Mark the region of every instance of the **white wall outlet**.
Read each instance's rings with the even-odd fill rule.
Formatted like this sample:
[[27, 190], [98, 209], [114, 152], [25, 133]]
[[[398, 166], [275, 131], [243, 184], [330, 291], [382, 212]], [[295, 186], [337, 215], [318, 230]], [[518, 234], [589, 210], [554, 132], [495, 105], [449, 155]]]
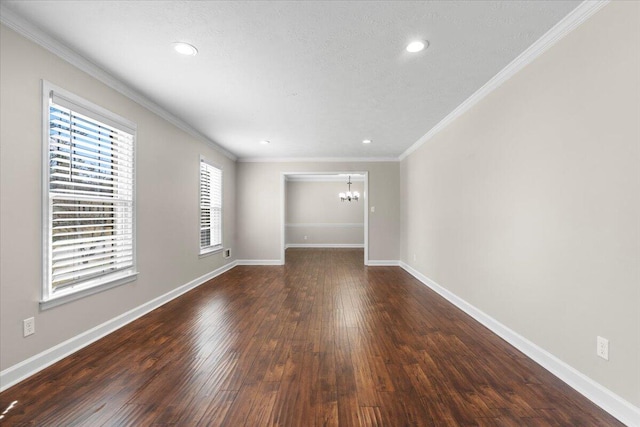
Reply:
[[27, 319], [23, 320], [23, 336], [26, 337], [35, 333], [35, 321], [34, 317], [32, 317]]
[[415, 262], [417, 258], [416, 254], [414, 252], [413, 257], [413, 261]]
[[370, 210], [372, 214], [373, 213], [375, 212], [375, 206], [371, 206]]
[[602, 358], [606, 360], [609, 360], [609, 341], [603, 337], [597, 336], [597, 355]]
[[304, 240], [308, 240], [306, 239], [308, 238], [305, 234], [304, 239]]

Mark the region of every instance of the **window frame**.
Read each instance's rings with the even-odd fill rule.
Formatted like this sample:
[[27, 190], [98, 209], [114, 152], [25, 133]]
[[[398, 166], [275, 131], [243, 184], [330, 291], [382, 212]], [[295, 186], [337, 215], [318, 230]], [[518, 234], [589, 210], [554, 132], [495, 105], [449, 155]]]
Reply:
[[[198, 164], [198, 240], [199, 256], [201, 257], [217, 253], [222, 252], [224, 248], [224, 170], [222, 166], [208, 160], [203, 156], [201, 154]], [[201, 204], [202, 192], [202, 176], [201, 169], [203, 163], [210, 167], [220, 171], [220, 243], [215, 245], [202, 246], [202, 208]], [[211, 214], [212, 210], [210, 210], [210, 224], [211, 222]]]
[[[136, 168], [137, 127], [135, 123], [45, 80], [42, 80], [42, 228], [42, 288], [40, 304], [40, 308], [44, 310], [128, 283], [136, 279], [138, 274], [136, 252]], [[52, 226], [53, 217], [50, 199], [55, 192], [50, 191], [50, 104], [54, 95], [59, 99], [78, 107], [74, 112], [87, 116], [104, 124], [114, 127], [131, 134], [133, 138], [132, 157], [132, 182], [131, 187], [132, 265], [124, 269], [109, 273], [103, 273], [57, 289], [53, 288], [51, 271], [50, 267], [52, 247], [50, 237]]]

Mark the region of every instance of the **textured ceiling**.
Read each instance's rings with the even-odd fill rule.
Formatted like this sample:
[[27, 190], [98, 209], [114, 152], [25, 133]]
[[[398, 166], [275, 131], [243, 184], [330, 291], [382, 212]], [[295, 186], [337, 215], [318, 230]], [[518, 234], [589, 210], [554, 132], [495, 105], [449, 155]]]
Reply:
[[[397, 157], [579, 4], [580, 1], [441, 1], [419, 2], [352, 1], [248, 2], [164, 1], [46, 1], [3, 1], [4, 6], [158, 104], [240, 158], [277, 157], [358, 157]], [[196, 45], [200, 53], [194, 57], [180, 57], [170, 47], [174, 41], [185, 41]], [[430, 47], [419, 54], [408, 54], [403, 47], [415, 38], [429, 40]], [[269, 145], [258, 144], [263, 138], [272, 141]], [[373, 144], [363, 145], [362, 139], [373, 139]]]

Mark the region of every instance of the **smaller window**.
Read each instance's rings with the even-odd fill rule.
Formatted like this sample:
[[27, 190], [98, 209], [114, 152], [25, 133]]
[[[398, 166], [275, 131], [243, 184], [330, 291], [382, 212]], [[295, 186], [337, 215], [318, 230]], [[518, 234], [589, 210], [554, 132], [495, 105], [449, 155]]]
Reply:
[[222, 170], [212, 165], [201, 158], [200, 163], [200, 254], [208, 253], [222, 249]]

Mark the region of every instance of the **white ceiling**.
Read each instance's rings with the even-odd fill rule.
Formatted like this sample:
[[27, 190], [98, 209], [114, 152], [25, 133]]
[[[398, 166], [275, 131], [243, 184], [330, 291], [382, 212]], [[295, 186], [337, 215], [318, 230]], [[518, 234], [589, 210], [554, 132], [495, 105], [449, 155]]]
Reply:
[[[377, 158], [398, 157], [580, 3], [580, 1], [312, 1], [286, 2], [130, 1], [46, 1], [2, 1], [4, 7], [86, 58], [240, 158]], [[172, 51], [171, 42], [186, 41], [200, 49], [196, 57], [183, 57]], [[430, 47], [421, 53], [410, 54], [403, 49], [413, 39], [429, 39]], [[373, 139], [373, 144], [363, 145], [362, 139]], [[270, 145], [260, 145], [262, 139], [271, 140]]]

